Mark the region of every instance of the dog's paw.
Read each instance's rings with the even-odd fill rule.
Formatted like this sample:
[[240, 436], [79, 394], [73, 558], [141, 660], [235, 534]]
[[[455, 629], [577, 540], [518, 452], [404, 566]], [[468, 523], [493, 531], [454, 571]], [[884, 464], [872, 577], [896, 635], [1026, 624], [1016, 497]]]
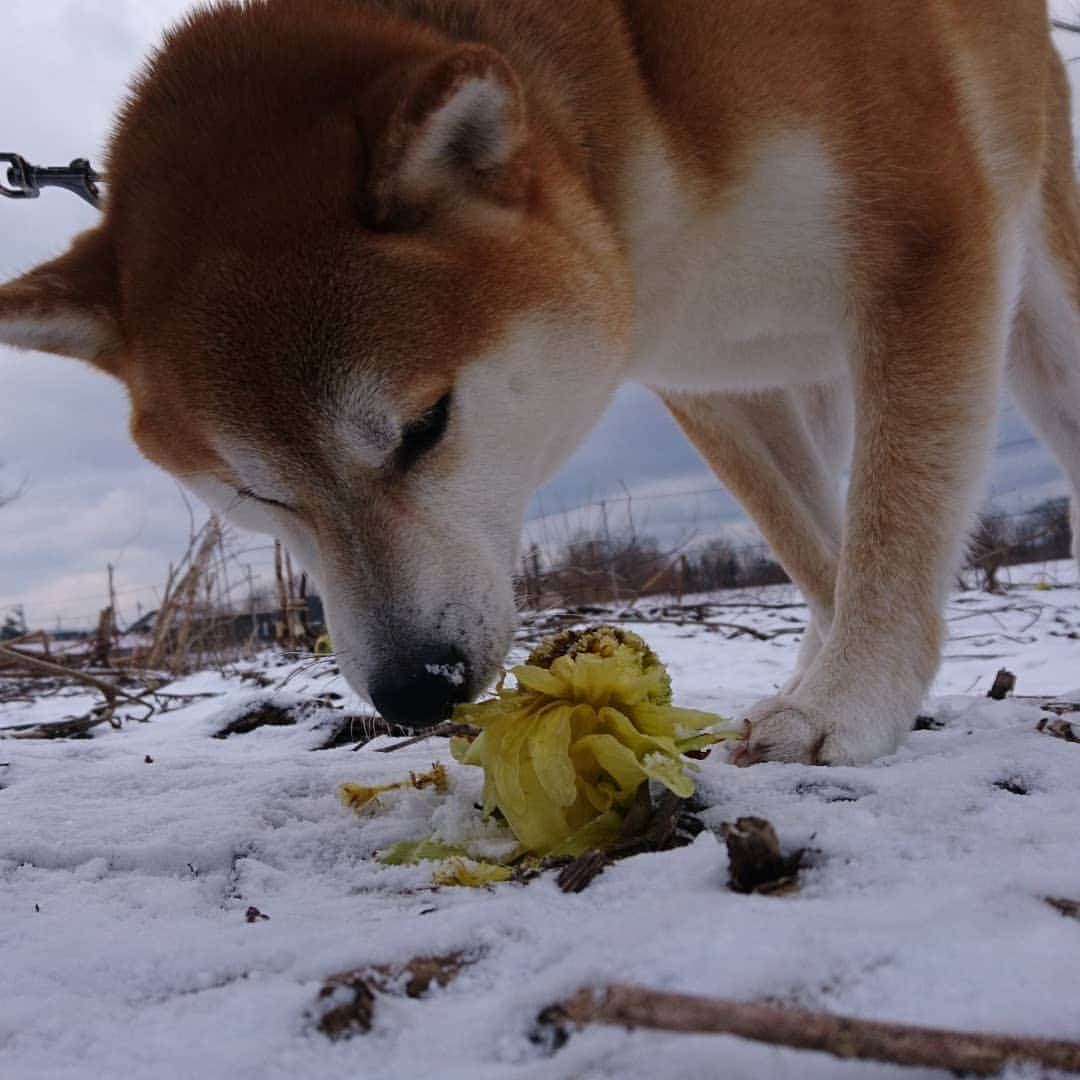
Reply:
[[864, 764], [896, 750], [903, 730], [883, 716], [846, 715], [842, 709], [825, 710], [800, 701], [797, 696], [780, 695], [758, 703], [747, 716], [748, 734], [746, 741], [735, 745], [730, 759], [740, 767], [770, 761], [823, 765], [843, 765]]

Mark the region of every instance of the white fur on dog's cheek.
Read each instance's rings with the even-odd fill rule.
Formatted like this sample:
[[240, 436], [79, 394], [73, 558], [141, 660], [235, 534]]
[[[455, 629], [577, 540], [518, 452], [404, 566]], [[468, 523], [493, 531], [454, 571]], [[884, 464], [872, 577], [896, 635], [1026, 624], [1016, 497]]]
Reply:
[[211, 476], [185, 477], [183, 483], [213, 511], [233, 525], [250, 532], [276, 535], [278, 531], [278, 519], [281, 513], [249, 497], [242, 496], [237, 490]]
[[231, 524], [247, 531], [271, 536], [282, 541], [293, 559], [318, 584], [321, 580], [321, 562], [316, 541], [311, 529], [297, 516], [288, 511], [265, 505], [252, 498], [243, 496], [229, 486], [210, 476], [186, 477], [183, 483], [212, 510]]
[[214, 512], [241, 528], [254, 532], [269, 532], [269, 519], [260, 506], [249, 499], [243, 499], [235, 489], [208, 474], [201, 476], [187, 476], [182, 481], [184, 485]]
[[458, 436], [464, 443], [464, 461], [454, 476], [455, 495], [481, 507], [491, 503], [524, 509], [534, 489], [560, 467], [598, 421], [618, 385], [625, 360], [624, 343], [611, 340], [593, 323], [535, 317], [522, 320], [497, 350], [471, 363], [458, 378], [455, 394], [460, 416]]

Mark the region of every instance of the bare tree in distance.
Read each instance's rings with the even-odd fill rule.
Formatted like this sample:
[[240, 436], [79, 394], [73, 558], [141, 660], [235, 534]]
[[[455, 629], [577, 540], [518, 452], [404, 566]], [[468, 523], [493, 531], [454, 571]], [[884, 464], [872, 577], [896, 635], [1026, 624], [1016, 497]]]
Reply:
[[988, 592], [1005, 592], [1007, 587], [997, 577], [1005, 568], [1016, 565], [1070, 559], [1071, 542], [1070, 504], [1067, 498], [1050, 498], [1027, 510], [1011, 513], [989, 509], [981, 515], [969, 541], [966, 569], [976, 571], [976, 586]]
[[979, 586], [984, 592], [996, 593], [1003, 591], [997, 575], [1007, 563], [1012, 539], [1008, 518], [1003, 515], [989, 512], [981, 515], [969, 542], [968, 566], [976, 572]]

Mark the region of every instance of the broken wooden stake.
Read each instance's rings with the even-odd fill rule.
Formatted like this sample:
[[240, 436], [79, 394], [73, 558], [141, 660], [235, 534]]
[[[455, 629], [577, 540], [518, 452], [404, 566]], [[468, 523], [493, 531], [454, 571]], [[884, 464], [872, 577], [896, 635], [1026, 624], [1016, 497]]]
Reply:
[[804, 852], [800, 850], [787, 857], [781, 851], [777, 836], [771, 823], [759, 817], [747, 816], [738, 819], [734, 824], [724, 822], [719, 833], [726, 843], [729, 859], [729, 886], [733, 891], [744, 894], [757, 893], [768, 895], [781, 895], [798, 890], [798, 873]]
[[1000, 701], [1004, 699], [1015, 690], [1016, 682], [1016, 676], [1006, 669], [1002, 668], [997, 673], [990, 689], [987, 694], [988, 699]]

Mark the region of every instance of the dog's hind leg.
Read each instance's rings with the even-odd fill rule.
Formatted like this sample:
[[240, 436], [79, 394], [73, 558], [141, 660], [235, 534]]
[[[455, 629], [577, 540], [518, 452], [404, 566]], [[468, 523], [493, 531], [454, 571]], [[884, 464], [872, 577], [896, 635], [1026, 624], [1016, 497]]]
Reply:
[[1009, 376], [1010, 391], [1029, 423], [1044, 440], [1060, 464], [1071, 487], [1073, 554], [1080, 564], [1080, 197], [1074, 173], [1071, 141], [1067, 121], [1062, 119], [1055, 127], [1043, 180], [1041, 216], [1029, 245], [1027, 271], [1010, 345]]
[[785, 569], [806, 596], [812, 615], [800, 648], [795, 672], [783, 692], [794, 690], [827, 638], [832, 619], [836, 575], [841, 543], [842, 517], [840, 478], [850, 459], [852, 399], [847, 385], [835, 383], [750, 394], [662, 395], [666, 405], [716, 475], [749, 513]]

